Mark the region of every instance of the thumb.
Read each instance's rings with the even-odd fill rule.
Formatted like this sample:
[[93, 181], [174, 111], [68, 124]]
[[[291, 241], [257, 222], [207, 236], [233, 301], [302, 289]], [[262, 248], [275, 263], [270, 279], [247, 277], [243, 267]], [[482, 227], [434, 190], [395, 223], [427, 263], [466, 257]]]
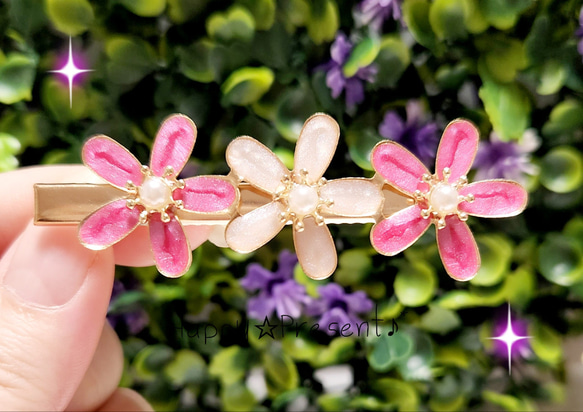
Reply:
[[80, 246], [75, 228], [55, 227], [36, 227], [30, 224], [6, 253], [0, 262], [0, 389], [1, 408], [8, 410], [63, 410], [68, 404], [80, 383], [91, 361], [101, 334], [111, 291], [114, 273], [113, 255], [111, 251], [94, 252]]

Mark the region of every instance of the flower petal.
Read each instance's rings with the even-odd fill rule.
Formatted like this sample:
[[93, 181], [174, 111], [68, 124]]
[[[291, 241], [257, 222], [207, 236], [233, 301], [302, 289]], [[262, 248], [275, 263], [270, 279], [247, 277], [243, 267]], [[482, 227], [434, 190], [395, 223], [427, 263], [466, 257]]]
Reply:
[[307, 178], [308, 182], [315, 183], [320, 179], [328, 167], [334, 155], [338, 143], [340, 131], [337, 123], [332, 117], [320, 113], [310, 117], [304, 124], [297, 142], [294, 155], [294, 173], [298, 175], [303, 168], [308, 171]]
[[450, 182], [454, 183], [462, 176], [467, 174], [474, 160], [477, 151], [479, 140], [479, 133], [477, 129], [471, 122], [464, 120], [455, 120], [450, 122], [444, 131], [438, 148], [436, 160], [436, 172], [439, 178], [443, 180], [443, 168], [450, 168], [451, 174], [449, 178]]
[[118, 242], [124, 238], [138, 226], [140, 211], [138, 208], [130, 209], [126, 206], [126, 199], [120, 199], [107, 204], [94, 212], [82, 221], [79, 227], [79, 238], [82, 244], [89, 249], [98, 250], [104, 249]]
[[177, 176], [183, 168], [190, 157], [194, 146], [197, 133], [196, 126], [192, 120], [186, 116], [182, 115], [172, 115], [163, 122], [159, 129], [152, 149], [150, 166], [154, 175], [159, 176], [163, 176], [167, 166], [171, 166], [175, 172], [170, 176]]
[[319, 280], [329, 277], [335, 270], [337, 266], [337, 257], [335, 245], [329, 230], [326, 225], [319, 226], [313, 217], [308, 217], [303, 220], [304, 226], [304, 230], [300, 232], [295, 229], [293, 233], [294, 243], [299, 262], [305, 274], [310, 278]]
[[344, 178], [330, 181], [320, 188], [320, 197], [326, 200], [331, 200], [334, 202], [332, 206], [322, 208], [327, 212], [340, 216], [356, 217], [363, 216], [372, 216], [379, 212], [384, 199], [380, 187], [367, 179], [357, 178]]
[[475, 216], [497, 218], [514, 216], [522, 212], [526, 206], [528, 198], [528, 194], [524, 188], [516, 182], [501, 180], [492, 180], [476, 182], [459, 189], [459, 195], [466, 196], [471, 193], [475, 199], [473, 202], [463, 202], [459, 204], [459, 210]]
[[160, 214], [154, 214], [150, 216], [149, 227], [150, 237], [154, 258], [159, 272], [165, 276], [172, 278], [182, 276], [189, 268], [191, 263], [192, 255], [184, 230], [180, 222], [176, 216], [172, 216], [171, 221], [167, 223], [160, 221]]
[[399, 211], [387, 218], [377, 223], [373, 228], [370, 235], [372, 245], [378, 252], [384, 255], [391, 256], [398, 254], [413, 244], [417, 239], [423, 235], [431, 223], [431, 219], [423, 219], [421, 216], [421, 208], [417, 205], [413, 205]]
[[84, 145], [82, 151], [82, 155], [83, 163], [93, 171], [113, 185], [121, 188], [125, 188], [127, 182], [131, 181], [137, 186], [141, 185], [143, 179], [140, 162], [124, 147], [109, 137], [103, 135], [99, 135], [89, 139]]
[[458, 216], [450, 216], [446, 218], [446, 226], [442, 229], [437, 230], [437, 240], [439, 252], [446, 271], [453, 279], [461, 281], [467, 281], [473, 278], [476, 274], [480, 266], [480, 255], [474, 238], [467, 224], [459, 220]]
[[228, 164], [235, 173], [239, 177], [257, 187], [273, 194], [277, 189], [284, 177], [290, 174], [288, 170], [272, 151], [256, 140], [248, 136], [243, 136], [237, 138], [230, 143], [226, 151], [226, 159]]
[[372, 152], [371, 157], [372, 164], [374, 168], [387, 182], [406, 194], [412, 195], [416, 190], [420, 190], [424, 192], [428, 191], [429, 187], [427, 183], [422, 182], [422, 176], [429, 173], [426, 167], [409, 151], [397, 143], [390, 141], [385, 141], [376, 145]]
[[185, 210], [208, 213], [227, 210], [233, 205], [237, 198], [237, 192], [230, 179], [216, 176], [201, 176], [197, 177], [184, 179], [185, 185], [184, 189], [178, 189], [174, 191], [173, 196], [174, 199], [183, 201]]
[[240, 253], [248, 253], [257, 249], [262, 246], [278, 234], [285, 224], [280, 218], [280, 214], [285, 211], [285, 207], [279, 202], [271, 202], [262, 206], [232, 220], [228, 225], [225, 233], [227, 243], [230, 248]]

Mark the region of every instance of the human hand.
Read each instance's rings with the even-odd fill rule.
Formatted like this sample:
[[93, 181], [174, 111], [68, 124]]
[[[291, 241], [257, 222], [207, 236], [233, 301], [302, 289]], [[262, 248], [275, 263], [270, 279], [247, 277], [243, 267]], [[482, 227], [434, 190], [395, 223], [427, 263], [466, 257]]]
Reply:
[[[78, 240], [76, 227], [39, 227], [32, 224], [34, 209], [33, 183], [78, 182], [94, 182], [96, 177], [82, 166], [56, 166], [24, 169], [0, 175], [0, 257], [0, 410], [30, 410], [151, 411], [151, 407], [139, 394], [131, 390], [117, 387], [123, 370], [123, 354], [119, 339], [105, 319], [113, 284], [115, 264], [142, 266], [153, 264], [146, 227], [141, 227], [113, 248], [102, 251], [92, 251], [81, 246]], [[191, 246], [196, 247], [206, 239], [207, 232], [187, 230]]]

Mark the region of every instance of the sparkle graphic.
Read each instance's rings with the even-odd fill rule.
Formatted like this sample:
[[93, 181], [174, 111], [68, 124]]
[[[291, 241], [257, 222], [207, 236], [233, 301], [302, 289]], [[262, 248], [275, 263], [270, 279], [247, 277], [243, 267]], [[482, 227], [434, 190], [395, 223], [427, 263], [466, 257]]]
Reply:
[[508, 364], [508, 372], [510, 376], [511, 371], [512, 351], [513, 345], [522, 340], [531, 338], [531, 336], [518, 336], [514, 330], [512, 322], [510, 305], [508, 305], [508, 311], [507, 324], [506, 328], [502, 334], [496, 337], [491, 337], [487, 339], [492, 339], [497, 340], [505, 344], [507, 348]]
[[68, 79], [70, 106], [72, 109], [72, 96], [73, 82], [76, 76], [82, 73], [94, 71], [90, 69], [81, 69], [76, 66], [73, 55], [72, 46], [72, 40], [69, 36], [69, 47], [67, 63], [61, 69], [48, 71], [50, 72], [62, 74]]

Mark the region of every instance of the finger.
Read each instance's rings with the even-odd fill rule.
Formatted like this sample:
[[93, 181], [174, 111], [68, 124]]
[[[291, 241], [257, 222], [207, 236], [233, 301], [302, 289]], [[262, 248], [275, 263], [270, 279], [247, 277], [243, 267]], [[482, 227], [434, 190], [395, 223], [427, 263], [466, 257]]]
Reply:
[[10, 216], [10, 219], [0, 219], [0, 254], [4, 252], [17, 236], [22, 232], [34, 215], [34, 195], [33, 184], [38, 183], [61, 183], [88, 182], [95, 181], [96, 175], [85, 167], [78, 165], [76, 166], [58, 166], [25, 168], [6, 173], [0, 174], [0, 193], [4, 196], [9, 196], [10, 201], [0, 201], [0, 216]]
[[105, 402], [98, 411], [101, 412], [108, 412], [143, 411], [147, 412], [154, 411], [152, 408], [144, 398], [136, 392], [127, 388], [118, 388], [114, 393], [109, 400]]
[[[26, 168], [11, 172], [0, 174], [0, 193], [10, 193], [10, 202], [0, 202], [0, 216], [10, 216], [10, 219], [0, 219], [0, 256], [24, 229], [34, 215], [34, 197], [33, 184], [38, 183], [97, 183], [101, 180], [86, 167], [79, 165], [64, 165], [62, 166], [43, 166]], [[148, 266], [154, 264], [150, 244], [148, 231], [146, 227], [140, 227], [114, 247], [114, 255], [116, 264], [128, 266]], [[191, 248], [195, 248], [205, 241], [210, 231], [210, 227], [204, 226], [188, 227], [186, 231]]]
[[116, 333], [106, 321], [95, 353], [87, 371], [67, 408], [70, 411], [91, 411], [95, 410], [112, 396], [118, 385], [123, 371], [123, 352], [121, 344]]
[[114, 272], [113, 253], [108, 250], [99, 252], [88, 250], [79, 244], [75, 227], [35, 227], [31, 223], [0, 260], [0, 368], [0, 396], [2, 407], [8, 410], [63, 410], [70, 402], [85, 374], [92, 359], [101, 335], [113, 284]]

